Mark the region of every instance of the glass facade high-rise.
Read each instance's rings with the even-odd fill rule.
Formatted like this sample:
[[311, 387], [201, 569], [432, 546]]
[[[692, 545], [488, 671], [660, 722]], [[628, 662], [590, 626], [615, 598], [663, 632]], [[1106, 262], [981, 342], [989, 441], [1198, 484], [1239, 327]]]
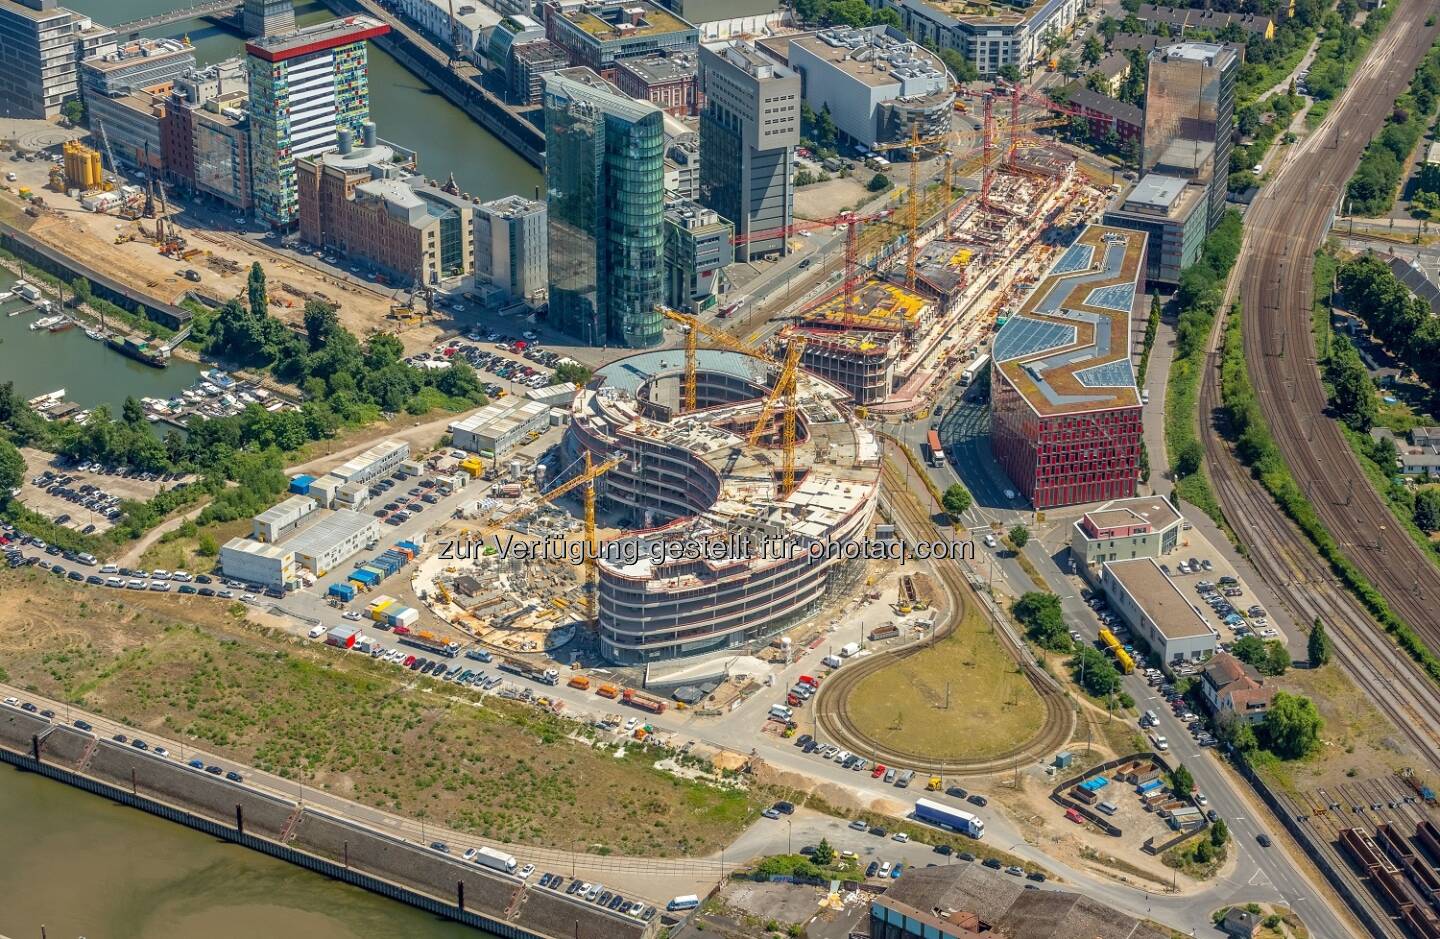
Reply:
[[640, 348], [658, 345], [662, 338], [664, 218], [664, 113], [653, 104], [633, 100], [586, 67], [559, 70], [546, 76], [544, 101], [546, 134], [550, 288], [549, 321], [553, 326], [589, 344]]
[[1184, 42], [1154, 48], [1149, 59], [1141, 162], [1143, 173], [1156, 172], [1200, 182], [1207, 187], [1207, 231], [1213, 229], [1223, 217], [1233, 141], [1234, 97], [1240, 59], [1232, 47], [1210, 43]]

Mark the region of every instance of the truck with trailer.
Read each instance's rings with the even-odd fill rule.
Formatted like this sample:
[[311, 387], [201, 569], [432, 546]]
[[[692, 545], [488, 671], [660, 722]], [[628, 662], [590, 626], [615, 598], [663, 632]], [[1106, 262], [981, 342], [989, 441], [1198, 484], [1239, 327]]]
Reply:
[[626, 704], [654, 714], [663, 713], [666, 709], [666, 702], [660, 699], [652, 697], [631, 689], [626, 689], [622, 695], [622, 700]]
[[506, 873], [514, 873], [517, 867], [517, 859], [512, 855], [487, 847], [480, 847], [474, 860], [476, 864]]
[[968, 812], [925, 798], [920, 798], [915, 802], [914, 817], [918, 820], [942, 828], [955, 831], [977, 840], [983, 838], [985, 828], [983, 820]]
[[459, 653], [460, 648], [459, 643], [447, 637], [436, 636], [426, 631], [420, 631], [397, 636], [400, 642], [407, 645], [448, 658], [456, 657]]
[[502, 658], [498, 666], [500, 670], [546, 685], [559, 685], [559, 671], [554, 668], [547, 668], [516, 659]]

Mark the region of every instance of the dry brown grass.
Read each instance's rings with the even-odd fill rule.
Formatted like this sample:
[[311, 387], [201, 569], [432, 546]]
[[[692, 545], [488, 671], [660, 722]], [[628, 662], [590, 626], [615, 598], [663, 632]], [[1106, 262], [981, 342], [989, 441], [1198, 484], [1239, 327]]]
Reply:
[[603, 852], [689, 856], [715, 851], [755, 817], [760, 807], [749, 793], [683, 781], [653, 768], [651, 754], [633, 747], [624, 757], [593, 748], [572, 723], [513, 702], [488, 697], [480, 707], [462, 690], [258, 627], [244, 620], [244, 610], [200, 598], [80, 588], [31, 569], [0, 574], [0, 606], [10, 615], [0, 638], [0, 658], [11, 682], [163, 735], [190, 741], [238, 761], [409, 816], [438, 820], [455, 829], [501, 840], [564, 848], [578, 841]]

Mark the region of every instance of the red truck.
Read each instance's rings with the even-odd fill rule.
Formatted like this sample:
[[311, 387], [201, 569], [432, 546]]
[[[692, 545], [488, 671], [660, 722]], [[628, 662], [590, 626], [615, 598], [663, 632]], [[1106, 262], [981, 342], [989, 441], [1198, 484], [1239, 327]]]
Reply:
[[627, 688], [622, 695], [624, 703], [655, 714], [663, 713], [666, 709], [666, 702]]

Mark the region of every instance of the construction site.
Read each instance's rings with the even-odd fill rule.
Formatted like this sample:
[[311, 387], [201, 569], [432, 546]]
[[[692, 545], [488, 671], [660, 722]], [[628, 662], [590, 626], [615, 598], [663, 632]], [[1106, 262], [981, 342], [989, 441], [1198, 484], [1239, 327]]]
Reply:
[[[335, 305], [342, 324], [361, 336], [378, 327], [395, 332], [396, 293], [307, 264], [294, 254], [280, 251], [228, 227], [233, 221], [192, 217], [190, 205], [178, 202], [160, 181], [131, 184], [104, 167], [114, 165], [102, 132], [83, 140], [66, 143], [53, 162], [10, 161], [5, 164], [17, 179], [0, 184], [0, 205], [9, 204], [8, 220], [35, 239], [68, 255], [83, 257], [93, 269], [158, 302], [174, 306], [191, 297], [215, 306], [243, 292], [250, 267], [258, 260], [269, 277], [271, 313], [285, 321], [300, 323], [306, 301], [317, 300]], [[432, 345], [443, 330], [407, 315], [399, 333], [409, 352]]]
[[[876, 149], [901, 150], [909, 159], [910, 184], [898, 209], [863, 218], [844, 216], [796, 226], [848, 225], [844, 270], [839, 285], [797, 312], [794, 334], [808, 340], [802, 360], [804, 367], [847, 390], [854, 405], [915, 407], [930, 388], [958, 362], [975, 356], [1042, 274], [1053, 252], [1102, 210], [1108, 192], [1077, 172], [1075, 157], [1035, 136], [1035, 130], [1065, 123], [1071, 109], [1013, 87], [1004, 97], [982, 95], [982, 143], [976, 152], [956, 153], [954, 135], [910, 140]], [[926, 190], [919, 177], [920, 162], [938, 152], [946, 158], [942, 183]], [[997, 103], [1008, 103], [1009, 119], [996, 114]]]

